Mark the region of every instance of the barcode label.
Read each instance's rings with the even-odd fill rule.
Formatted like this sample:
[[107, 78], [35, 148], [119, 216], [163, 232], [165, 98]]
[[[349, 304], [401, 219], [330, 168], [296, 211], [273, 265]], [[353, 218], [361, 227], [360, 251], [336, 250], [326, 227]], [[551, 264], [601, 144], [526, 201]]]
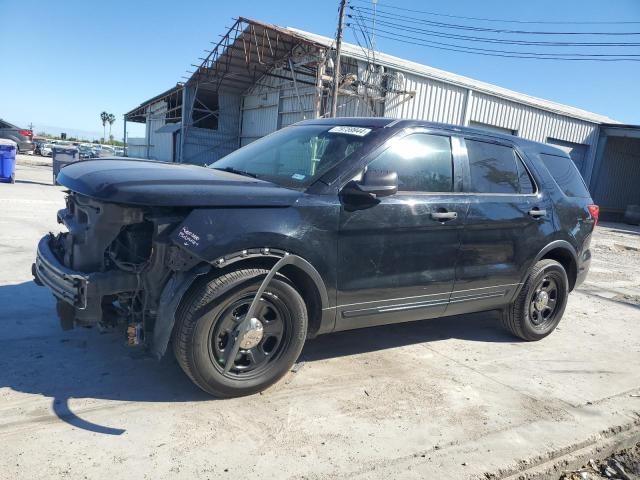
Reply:
[[357, 127], [353, 126], [337, 126], [330, 129], [328, 133], [339, 133], [358, 136], [361, 137], [365, 136], [372, 131], [370, 128]]

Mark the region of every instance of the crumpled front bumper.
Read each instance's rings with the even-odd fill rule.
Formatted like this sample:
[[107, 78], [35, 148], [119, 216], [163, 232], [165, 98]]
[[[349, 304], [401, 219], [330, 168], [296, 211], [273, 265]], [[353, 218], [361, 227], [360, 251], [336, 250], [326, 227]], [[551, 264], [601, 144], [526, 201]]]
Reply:
[[84, 325], [98, 323], [102, 318], [102, 300], [104, 296], [123, 292], [134, 291], [140, 286], [137, 276], [128, 272], [113, 270], [114, 271], [86, 273], [75, 271], [63, 265], [55, 256], [50, 246], [53, 236], [49, 234], [41, 239], [38, 245], [36, 260], [32, 267], [35, 283], [49, 288], [58, 301], [58, 314], [61, 318], [63, 325], [69, 328], [69, 324], [80, 323]]
[[88, 304], [87, 299], [87, 288], [90, 282], [90, 274], [81, 273], [69, 269], [60, 263], [53, 253], [49, 245], [51, 239], [51, 235], [47, 235], [41, 239], [38, 245], [36, 261], [33, 267], [32, 272], [37, 283], [49, 288], [57, 299], [62, 300], [79, 309], [86, 309]]

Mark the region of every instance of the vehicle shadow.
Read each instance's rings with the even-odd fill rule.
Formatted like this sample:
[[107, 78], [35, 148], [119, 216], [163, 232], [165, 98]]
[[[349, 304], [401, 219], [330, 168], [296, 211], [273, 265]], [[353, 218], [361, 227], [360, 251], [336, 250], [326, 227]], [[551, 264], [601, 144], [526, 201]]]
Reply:
[[440, 341], [453, 338], [470, 341], [485, 342], [518, 342], [519, 340], [500, 328], [498, 312], [484, 312], [474, 314], [445, 317], [434, 319], [380, 326], [341, 332], [320, 336], [313, 340], [308, 341], [301, 355], [301, 361], [313, 361], [359, 354], [422, 343]]
[[[102, 333], [95, 329], [76, 329], [65, 332], [60, 330], [55, 312], [55, 303], [49, 292], [30, 281], [14, 285], [0, 286], [0, 386], [19, 392], [38, 395], [53, 399], [51, 409], [59, 419], [77, 428], [108, 435], [120, 435], [125, 431], [120, 428], [92, 423], [81, 418], [83, 409], [75, 413], [70, 406], [69, 399], [112, 400], [132, 402], [176, 402], [209, 401], [214, 400], [195, 386], [182, 371], [170, 351], [160, 362], [144, 352], [127, 347], [122, 335], [114, 332]], [[496, 315], [479, 314], [384, 326], [322, 336], [307, 342], [300, 358], [300, 362], [311, 362], [421, 343], [454, 338], [483, 342], [514, 342], [514, 338], [500, 330]]]

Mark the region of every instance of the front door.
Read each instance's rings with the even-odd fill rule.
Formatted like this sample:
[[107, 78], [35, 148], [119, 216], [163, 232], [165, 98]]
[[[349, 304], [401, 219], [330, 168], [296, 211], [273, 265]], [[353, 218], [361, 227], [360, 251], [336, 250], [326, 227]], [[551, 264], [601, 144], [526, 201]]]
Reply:
[[367, 170], [395, 171], [398, 175], [398, 192], [390, 196], [364, 201], [342, 197], [339, 230], [338, 253], [338, 305], [336, 329], [340, 330], [396, 322], [430, 318], [441, 315], [444, 311], [453, 286], [456, 262], [467, 205], [467, 200], [457, 192], [462, 184], [456, 180], [452, 147], [459, 139], [444, 135], [414, 131], [402, 137], [392, 139], [388, 148], [368, 164]]

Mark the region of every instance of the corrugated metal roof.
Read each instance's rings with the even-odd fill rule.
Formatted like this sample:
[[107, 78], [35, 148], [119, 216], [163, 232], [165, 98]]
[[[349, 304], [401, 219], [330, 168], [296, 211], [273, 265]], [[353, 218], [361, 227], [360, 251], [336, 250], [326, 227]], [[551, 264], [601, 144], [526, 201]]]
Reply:
[[[375, 52], [375, 59], [377, 64], [400, 71], [414, 74], [492, 95], [556, 113], [596, 123], [620, 123], [611, 118], [574, 107], [542, 99], [510, 90], [505, 88], [417, 63], [380, 52]], [[334, 43], [334, 39], [287, 26], [290, 31], [311, 41], [323, 45], [327, 48], [331, 48]], [[342, 43], [342, 54], [360, 60], [367, 61], [371, 55], [360, 47], [349, 43]]]

